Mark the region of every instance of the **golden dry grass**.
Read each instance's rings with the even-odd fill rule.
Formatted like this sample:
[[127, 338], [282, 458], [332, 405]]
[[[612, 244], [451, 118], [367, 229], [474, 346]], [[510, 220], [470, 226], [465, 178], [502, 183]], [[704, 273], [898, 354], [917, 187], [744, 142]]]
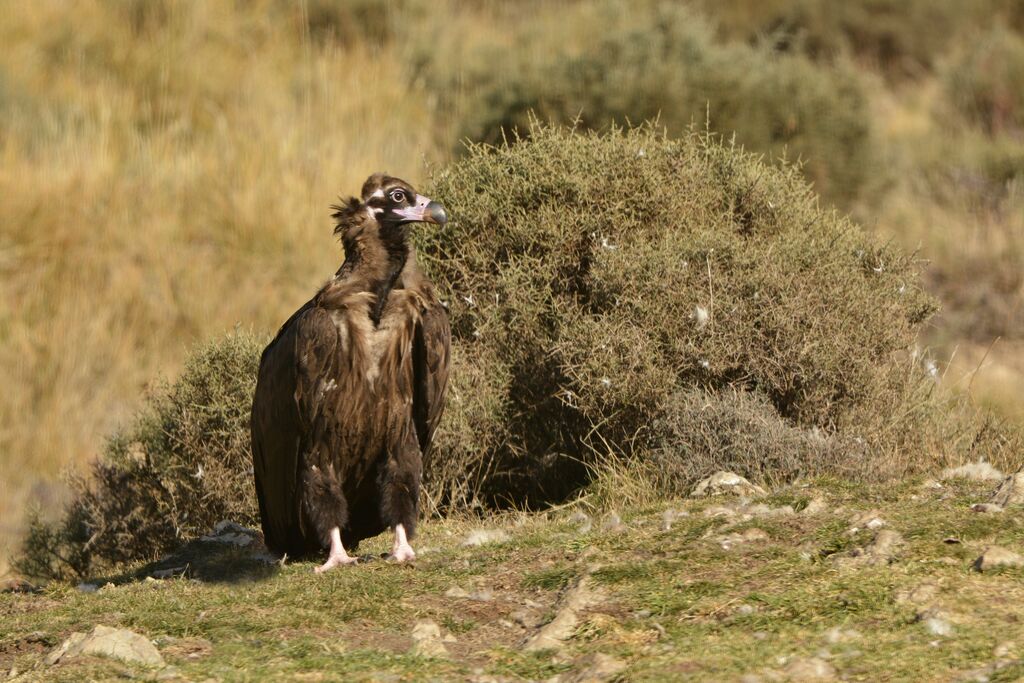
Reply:
[[171, 13], [164, 30], [133, 31], [126, 5], [83, 1], [71, 11], [64, 2], [10, 4], [0, 25], [0, 73], [10, 105], [0, 141], [0, 372], [5, 381], [0, 408], [0, 544], [10, 540], [34, 486], [96, 454], [101, 438], [134, 409], [147, 382], [175, 371], [189, 345], [238, 324], [266, 330], [278, 324], [340, 261], [340, 249], [332, 236], [328, 205], [338, 193], [354, 193], [368, 174], [381, 168], [417, 181], [427, 159], [438, 157], [423, 93], [412, 90], [393, 56], [367, 47], [318, 47], [304, 36], [296, 12], [232, 11], [227, 3], [165, 3]]

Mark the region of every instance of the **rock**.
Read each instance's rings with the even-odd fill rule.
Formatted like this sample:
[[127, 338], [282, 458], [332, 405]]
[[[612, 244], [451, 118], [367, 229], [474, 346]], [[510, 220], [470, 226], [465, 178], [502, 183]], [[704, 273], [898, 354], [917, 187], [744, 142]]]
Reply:
[[670, 509], [664, 511], [662, 515], [662, 523], [661, 528], [663, 531], [667, 531], [671, 530], [673, 523], [681, 518], [689, 516], [689, 512], [685, 510], [674, 510]]
[[932, 635], [944, 637], [949, 637], [953, 635], [954, 631], [954, 627], [945, 619], [940, 616], [928, 616], [921, 620], [926, 630]]
[[628, 528], [622, 521], [619, 515], [615, 511], [611, 511], [607, 515], [602, 525], [602, 531], [612, 533], [618, 533], [627, 530]]
[[259, 534], [256, 530], [248, 528], [228, 520], [222, 520], [216, 524], [212, 532], [200, 538], [201, 541], [222, 543], [236, 545], [242, 547], [248, 546], [258, 539]]
[[826, 641], [830, 644], [838, 644], [853, 641], [858, 639], [862, 636], [858, 631], [851, 629], [843, 629], [839, 627], [833, 627], [826, 632], [825, 637]]
[[601, 593], [592, 586], [589, 575], [585, 574], [564, 594], [555, 617], [527, 640], [524, 647], [528, 651], [534, 651], [546, 649], [560, 649], [565, 641], [573, 634], [579, 621], [579, 613], [591, 606], [601, 601]]
[[584, 534], [589, 533], [592, 528], [592, 520], [590, 516], [578, 510], [570, 519], [571, 522], [578, 525], [577, 533]]
[[466, 598], [470, 595], [466, 590], [458, 586], [453, 585], [444, 593], [445, 597], [454, 598]]
[[525, 610], [518, 610], [513, 612], [509, 615], [514, 622], [527, 629], [533, 629], [540, 625], [541, 619], [539, 615], [533, 612]]
[[742, 532], [729, 534], [716, 537], [715, 541], [724, 549], [728, 550], [736, 545], [747, 543], [764, 541], [769, 540], [769, 535], [764, 530], [757, 528], [751, 528]]
[[896, 596], [896, 602], [899, 604], [907, 604], [919, 606], [930, 604], [937, 596], [939, 592], [939, 587], [931, 583], [924, 583], [913, 588], [899, 592]]
[[83, 654], [116, 658], [126, 662], [142, 664], [148, 666], [164, 666], [164, 661], [159, 652], [149, 639], [130, 630], [113, 628], [97, 625], [90, 634], [74, 633], [57, 648], [49, 653], [44, 661], [49, 665], [55, 665], [65, 657]]
[[1002, 642], [996, 646], [992, 655], [998, 659], [1006, 659], [1012, 657], [1016, 649], [1014, 642]]
[[91, 583], [84, 583], [79, 583], [76, 587], [78, 591], [85, 593], [92, 593], [97, 591], [99, 587], [97, 584]]
[[980, 572], [986, 571], [998, 567], [1020, 567], [1024, 566], [1024, 559], [1021, 555], [998, 546], [991, 546], [985, 550], [983, 554], [977, 558], [973, 565], [974, 569]]
[[958, 467], [945, 469], [939, 477], [944, 480], [947, 479], [959, 478], [974, 481], [995, 481], [1003, 479], [1005, 475], [987, 462], [979, 460], [978, 462], [965, 464]]
[[886, 521], [881, 516], [880, 511], [873, 510], [869, 512], [858, 514], [851, 518], [851, 526], [848, 533], [853, 534], [857, 533], [862, 529], [868, 529], [877, 531], [886, 525]]
[[1000, 485], [993, 494], [990, 503], [1004, 507], [1015, 505], [1024, 505], [1024, 468], [1016, 473], [1007, 477]]
[[845, 564], [880, 565], [889, 564], [895, 559], [903, 545], [903, 538], [899, 533], [892, 530], [883, 529], [877, 532], [872, 542], [865, 547], [855, 549], [845, 556], [838, 556], [837, 560]]
[[426, 620], [417, 622], [412, 632], [413, 645], [411, 650], [413, 654], [424, 657], [443, 658], [448, 657], [448, 651], [443, 642], [441, 636], [440, 629], [435, 622]]
[[710, 506], [703, 511], [703, 515], [708, 518], [725, 517], [732, 517], [737, 515], [737, 511], [735, 509], [723, 506]]
[[498, 529], [478, 529], [470, 532], [462, 542], [462, 546], [467, 547], [480, 546], [493, 543], [501, 543], [507, 541], [510, 537], [505, 531]]
[[828, 507], [826, 501], [820, 497], [815, 497], [802, 509], [801, 514], [808, 515], [815, 515], [827, 511]]
[[832, 665], [820, 658], [816, 657], [806, 658], [795, 659], [786, 666], [785, 672], [788, 680], [793, 681], [828, 681], [835, 680], [836, 676], [835, 670]]
[[595, 653], [581, 658], [578, 662], [574, 662], [574, 668], [579, 667], [574, 673], [567, 674], [558, 680], [566, 683], [603, 683], [612, 679], [624, 672], [627, 666], [625, 662], [614, 657], [603, 653]]
[[979, 503], [971, 506], [972, 511], [980, 513], [1003, 513], [1003, 507], [993, 503]]
[[173, 680], [183, 678], [182, 674], [178, 668], [174, 666], [167, 666], [158, 672], [155, 678], [158, 681]]
[[767, 495], [767, 491], [761, 487], [753, 484], [743, 477], [731, 472], [720, 471], [699, 482], [691, 494], [691, 497], [698, 497], [727, 494], [739, 496], [746, 496], [750, 497]]

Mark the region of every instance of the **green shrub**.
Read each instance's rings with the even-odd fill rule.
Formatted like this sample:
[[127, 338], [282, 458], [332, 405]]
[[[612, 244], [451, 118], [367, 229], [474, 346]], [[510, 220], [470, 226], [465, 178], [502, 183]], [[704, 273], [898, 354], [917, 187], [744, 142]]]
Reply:
[[245, 333], [236, 333], [201, 347], [189, 360], [177, 382], [157, 388], [136, 420], [109, 439], [103, 456], [94, 463], [90, 476], [72, 479], [72, 501], [63, 518], [53, 525], [36, 517], [31, 523], [19, 569], [32, 576], [79, 577], [119, 562], [155, 559], [181, 542], [207, 532], [223, 518], [250, 525], [258, 523], [250, 452], [249, 421], [259, 355], [265, 340]]
[[446, 51], [424, 53], [418, 72], [457, 120], [456, 137], [496, 143], [512, 131], [528, 132], [531, 112], [541, 120], [604, 131], [612, 121], [640, 123], [656, 118], [673, 135], [685, 134], [691, 125], [731, 136], [748, 149], [774, 157], [803, 158], [805, 172], [821, 195], [845, 203], [857, 197], [872, 172], [875, 161], [866, 99], [855, 75], [845, 67], [824, 71], [803, 56], [779, 54], [741, 44], [720, 45], [706, 22], [682, 5], [665, 2], [628, 3], [612, 0], [595, 4], [579, 3], [514, 23], [514, 49], [485, 35], [461, 47], [457, 60]]
[[485, 501], [539, 502], [557, 499], [585, 483], [596, 450], [673, 462], [659, 467], [674, 482], [666, 490], [682, 490], [700, 476], [727, 465], [761, 479], [836, 471], [874, 478], [922, 470], [965, 452], [945, 427], [960, 435], [976, 427], [972, 417], [954, 418], [952, 408], [937, 409], [934, 385], [909, 350], [936, 304], [920, 290], [918, 262], [888, 245], [879, 245], [841, 215], [823, 210], [794, 168], [775, 169], [742, 152], [700, 136], [669, 140], [647, 129], [602, 135], [535, 127], [528, 142], [499, 147], [473, 146], [466, 157], [437, 174], [430, 192], [445, 201], [453, 220], [444, 231], [419, 231], [421, 261], [448, 300], [457, 357], [475, 366], [469, 379], [457, 364], [452, 374], [453, 392], [488, 407], [451, 434], [447, 425], [459, 418], [457, 404], [451, 403], [439, 434], [437, 455], [455, 475], [433, 479], [431, 491], [443, 502], [450, 487], [463, 486], [453, 498], [466, 499], [465, 481], [481, 482], [472, 492]]
[[978, 38], [960, 57], [951, 63], [945, 74], [945, 85], [947, 97], [963, 117], [991, 134], [1008, 133], [1019, 134], [1024, 131], [1024, 38], [1004, 28], [998, 27]]

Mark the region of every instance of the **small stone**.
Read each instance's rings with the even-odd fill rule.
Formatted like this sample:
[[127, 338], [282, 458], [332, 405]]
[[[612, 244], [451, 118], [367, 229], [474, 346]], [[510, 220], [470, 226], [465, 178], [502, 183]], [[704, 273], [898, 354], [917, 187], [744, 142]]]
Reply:
[[164, 662], [159, 652], [149, 639], [129, 630], [113, 628], [97, 625], [90, 634], [74, 633], [61, 645], [44, 658], [48, 665], [55, 664], [65, 657], [82, 654], [111, 657], [131, 663], [138, 663], [149, 666], [163, 666]]
[[610, 511], [606, 517], [602, 525], [602, 531], [606, 532], [617, 533], [627, 530], [628, 527], [623, 523], [619, 515], [614, 511]]
[[741, 604], [735, 611], [736, 614], [742, 616], [748, 616], [755, 613], [757, 611], [755, 607], [751, 605], [747, 604]]
[[626, 663], [610, 655], [602, 653], [596, 653], [580, 658], [575, 664], [576, 672], [568, 674], [560, 680], [570, 683], [602, 683], [614, 679], [626, 669]]
[[763, 488], [732, 472], [720, 471], [699, 482], [691, 494], [691, 497], [700, 497], [727, 494], [741, 496], [764, 496], [767, 492]]
[[735, 509], [723, 506], [710, 506], [703, 511], [703, 515], [708, 518], [725, 517], [732, 517], [738, 513]]
[[932, 635], [944, 637], [948, 637], [953, 635], [954, 630], [953, 626], [949, 622], [939, 616], [926, 617], [922, 622], [928, 632]]
[[462, 598], [466, 598], [470, 595], [466, 590], [458, 586], [454, 585], [445, 592], [445, 597], [460, 599]]
[[78, 591], [85, 593], [91, 593], [96, 592], [99, 588], [97, 584], [91, 583], [84, 583], [79, 583], [76, 587]]
[[827, 511], [828, 507], [824, 499], [820, 497], [816, 497], [809, 501], [808, 503], [801, 512], [801, 514], [808, 515], [815, 515]]
[[991, 546], [985, 550], [983, 554], [977, 558], [973, 566], [975, 570], [982, 572], [998, 567], [1019, 567], [1024, 566], [1024, 558], [1019, 554], [997, 546]]
[[764, 530], [756, 528], [751, 528], [742, 532], [723, 535], [716, 538], [716, 541], [723, 549], [728, 550], [737, 545], [746, 543], [766, 541], [771, 537]]
[[412, 653], [416, 655], [426, 657], [443, 658], [448, 656], [448, 652], [441, 638], [440, 627], [434, 622], [426, 620], [418, 622], [414, 627], [412, 633], [413, 644]]
[[980, 461], [973, 463], [968, 463], [955, 468], [948, 468], [941, 473], [940, 479], [950, 479], [959, 478], [974, 481], [995, 481], [1003, 479], [1005, 475], [990, 464], [984, 461]]
[[523, 610], [518, 610], [513, 612], [509, 615], [514, 622], [527, 629], [531, 629], [535, 628], [541, 624], [542, 620], [540, 616], [534, 612]]
[[1014, 654], [1016, 647], [1014, 643], [1010, 642], [1003, 642], [996, 646], [992, 655], [998, 659], [1005, 659], [1010, 657]]
[[832, 665], [822, 659], [817, 657], [807, 658], [796, 659], [789, 663], [785, 670], [788, 680], [793, 681], [827, 681], [834, 680], [836, 676], [835, 670]]
[[978, 503], [971, 506], [972, 511], [980, 513], [1003, 513], [1003, 507], [993, 503]]
[[470, 600], [481, 602], [489, 602], [494, 600], [493, 592], [489, 589], [484, 588], [474, 591], [466, 596]]
[[533, 651], [551, 649], [559, 649], [564, 646], [564, 641], [573, 634], [579, 622], [579, 613], [602, 600], [602, 596], [598, 589], [592, 586], [589, 575], [583, 575], [575, 585], [565, 592], [562, 598], [557, 612], [554, 618], [546, 624], [524, 644], [525, 651]]
[[896, 595], [896, 602], [900, 604], [907, 604], [921, 606], [929, 604], [936, 598], [939, 592], [939, 587], [931, 583], [924, 583], [911, 589], [902, 591]]
[[1006, 478], [995, 491], [990, 502], [1005, 508], [1006, 507], [1016, 505], [1024, 505], [1024, 468]]
[[859, 639], [861, 635], [858, 631], [851, 629], [843, 629], [839, 627], [833, 627], [827, 631], [825, 635], [826, 641], [830, 644], [837, 644], [851, 641]]
[[674, 510], [670, 509], [664, 511], [662, 515], [662, 523], [661, 527], [663, 531], [667, 531], [671, 530], [673, 523], [681, 518], [689, 516], [689, 512], [685, 510]]
[[497, 543], [501, 543], [509, 540], [509, 536], [505, 531], [498, 529], [478, 529], [470, 532], [462, 542], [462, 546], [467, 547], [481, 546], [486, 544]]
[[883, 529], [877, 532], [872, 542], [863, 549], [856, 549], [850, 553], [848, 559], [862, 564], [875, 565], [889, 564], [895, 559], [903, 545], [903, 538], [899, 533], [892, 530]]
[[589, 533], [592, 528], [592, 520], [590, 516], [578, 510], [570, 519], [571, 522], [578, 525], [577, 531], [582, 534]]

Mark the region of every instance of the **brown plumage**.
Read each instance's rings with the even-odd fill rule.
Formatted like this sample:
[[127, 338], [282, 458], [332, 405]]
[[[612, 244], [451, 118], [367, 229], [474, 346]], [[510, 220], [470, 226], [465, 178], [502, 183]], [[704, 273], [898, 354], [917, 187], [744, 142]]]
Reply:
[[262, 355], [251, 420], [255, 481], [266, 544], [274, 552], [300, 558], [329, 549], [328, 561], [319, 570], [354, 561], [345, 551], [390, 527], [395, 531], [394, 557], [400, 561], [415, 557], [407, 541], [415, 532], [422, 465], [443, 409], [447, 382], [450, 335], [447, 314], [415, 262], [415, 255], [407, 241], [412, 222], [446, 223], [442, 206], [419, 195], [404, 181], [377, 173], [365, 182], [361, 196], [333, 208], [346, 259], [334, 277], [284, 324]]

